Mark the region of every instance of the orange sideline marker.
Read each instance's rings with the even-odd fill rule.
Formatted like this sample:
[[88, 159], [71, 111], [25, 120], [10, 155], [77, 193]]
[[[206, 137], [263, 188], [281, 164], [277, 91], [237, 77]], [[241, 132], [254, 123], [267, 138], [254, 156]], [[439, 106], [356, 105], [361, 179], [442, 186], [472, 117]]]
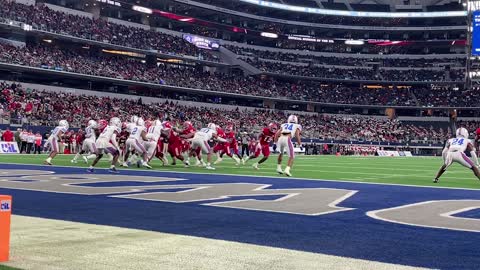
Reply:
[[0, 262], [4, 262], [9, 260], [10, 233], [11, 214], [12, 204], [12, 197], [7, 195], [0, 195]]

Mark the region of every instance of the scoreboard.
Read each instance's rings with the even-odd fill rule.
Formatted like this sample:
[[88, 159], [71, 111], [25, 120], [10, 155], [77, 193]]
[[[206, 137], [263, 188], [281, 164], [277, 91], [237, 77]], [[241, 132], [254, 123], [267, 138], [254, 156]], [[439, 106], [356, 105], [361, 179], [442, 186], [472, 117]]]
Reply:
[[476, 56], [480, 55], [480, 10], [477, 10], [472, 13], [473, 18], [472, 19], [472, 55], [476, 55]]

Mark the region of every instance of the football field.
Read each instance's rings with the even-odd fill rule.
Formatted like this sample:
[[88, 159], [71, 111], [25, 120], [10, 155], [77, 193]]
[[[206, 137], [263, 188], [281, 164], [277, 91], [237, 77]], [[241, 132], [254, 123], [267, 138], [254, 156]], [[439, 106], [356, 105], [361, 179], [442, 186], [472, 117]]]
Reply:
[[[471, 171], [454, 163], [442, 177], [440, 183], [434, 185], [432, 181], [442, 163], [441, 157], [380, 157], [336, 156], [298, 156], [295, 161], [292, 172], [294, 178], [364, 182], [377, 183], [411, 185], [467, 188], [480, 189], [480, 183]], [[203, 168], [192, 166], [186, 169], [180, 164], [173, 166], [162, 166], [159, 160], [152, 161], [153, 170], [204, 173], [242, 175], [274, 177], [280, 176], [275, 172], [277, 157], [272, 155], [265, 163], [260, 166], [260, 170], [255, 170], [250, 166], [259, 159], [249, 161], [246, 165], [236, 166], [232, 160], [227, 157], [222, 163], [215, 165], [217, 171], [208, 171]], [[0, 159], [0, 163], [30, 164], [42, 165], [46, 155], [2, 155]], [[53, 160], [54, 165], [62, 166], [89, 167], [81, 160], [76, 164], [71, 163], [72, 155], [60, 155]], [[99, 163], [98, 168], [108, 168], [109, 162], [105, 158]], [[282, 167], [285, 167], [287, 159], [285, 156]], [[129, 169], [137, 170], [136, 165]]]
[[437, 185], [431, 182], [442, 161], [437, 157], [364, 157], [298, 156], [292, 169], [293, 177], [280, 176], [275, 172], [277, 156], [273, 156], [257, 171], [250, 164], [237, 166], [229, 159], [215, 166], [217, 171], [209, 171], [197, 167], [185, 168], [180, 165], [162, 167], [158, 161], [152, 162], [153, 170], [119, 168], [119, 174], [108, 174], [108, 160], [102, 160], [94, 174], [86, 173], [86, 163], [71, 164], [71, 155], [58, 156], [53, 162], [56, 166], [43, 166], [44, 155], [0, 155], [0, 194], [13, 195], [13, 214], [11, 240], [11, 261], [2, 265], [22, 269], [96, 269], [100, 270], [121, 269], [215, 270], [326, 269], [379, 269], [392, 270], [415, 269], [476, 269], [480, 262], [480, 199], [480, 184], [471, 171], [454, 164]]

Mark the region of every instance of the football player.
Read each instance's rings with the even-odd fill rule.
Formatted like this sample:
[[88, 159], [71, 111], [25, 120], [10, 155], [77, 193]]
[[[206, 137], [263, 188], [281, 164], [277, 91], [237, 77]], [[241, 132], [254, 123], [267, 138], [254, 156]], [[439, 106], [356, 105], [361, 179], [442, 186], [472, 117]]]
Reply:
[[59, 151], [59, 147], [58, 143], [61, 139], [64, 134], [68, 131], [69, 127], [68, 121], [66, 120], [63, 120], [59, 121], [59, 126], [56, 127], [52, 132], [48, 139], [48, 144], [50, 145], [51, 149], [49, 156], [44, 162], [45, 165], [52, 165], [51, 160], [57, 155]]
[[192, 149], [200, 149], [203, 153], [207, 154], [207, 164], [206, 169], [211, 170], [216, 170], [211, 166], [212, 154], [212, 150], [208, 142], [212, 139], [219, 142], [226, 142], [226, 140], [217, 136], [217, 126], [213, 123], [209, 123], [207, 127], [203, 128], [199, 131], [197, 131], [192, 139]]
[[72, 163], [77, 163], [78, 159], [81, 155], [86, 164], [87, 162], [88, 164], [88, 159], [92, 159], [96, 157], [96, 152], [97, 152], [95, 144], [96, 142], [96, 130], [98, 127], [98, 123], [94, 120], [89, 120], [89, 121], [86, 128], [85, 129], [85, 139], [83, 142], [82, 147], [80, 152], [76, 154], [74, 158], [72, 159]]
[[262, 153], [263, 157], [260, 161], [253, 164], [252, 167], [256, 169], [259, 169], [259, 165], [263, 163], [269, 158], [270, 152], [270, 143], [273, 139], [277, 131], [277, 125], [274, 123], [270, 123], [268, 126], [263, 129], [261, 134], [260, 135], [257, 143], [255, 147], [255, 151], [248, 157], [245, 159], [244, 163], [245, 163], [250, 160], [259, 157], [260, 153]]
[[[287, 123], [281, 125], [281, 128], [276, 132], [274, 140], [278, 148], [280, 153], [278, 157], [277, 170], [278, 173], [281, 174], [285, 173], [286, 176], [292, 176], [290, 171], [295, 157], [294, 148], [292, 141], [292, 138], [296, 138], [298, 144], [301, 148], [301, 139], [300, 135], [302, 127], [298, 123], [298, 118], [294, 115], [290, 115], [287, 120]], [[282, 171], [282, 162], [283, 156], [285, 149], [289, 158], [285, 171]]]
[[116, 138], [121, 132], [122, 123], [119, 118], [113, 117], [110, 121], [109, 125], [104, 128], [102, 132], [99, 136], [96, 142], [96, 146], [97, 150], [96, 157], [92, 164], [87, 171], [89, 172], [93, 172], [95, 166], [102, 157], [104, 153], [108, 153], [112, 154], [113, 158], [110, 168], [109, 172], [114, 173], [118, 173], [115, 167], [119, 157], [119, 146]]
[[[454, 162], [458, 163], [472, 170], [475, 175], [480, 181], [480, 172], [478, 168], [478, 160], [475, 148], [472, 143], [468, 138], [470, 133], [464, 128], [460, 128], [456, 130], [456, 138], [449, 139], [446, 143], [444, 148], [442, 152], [443, 161], [444, 163], [439, 170], [434, 180], [434, 183], [438, 183], [439, 179], [451, 164]], [[465, 155], [465, 151], [469, 152], [471, 156], [471, 159]]]

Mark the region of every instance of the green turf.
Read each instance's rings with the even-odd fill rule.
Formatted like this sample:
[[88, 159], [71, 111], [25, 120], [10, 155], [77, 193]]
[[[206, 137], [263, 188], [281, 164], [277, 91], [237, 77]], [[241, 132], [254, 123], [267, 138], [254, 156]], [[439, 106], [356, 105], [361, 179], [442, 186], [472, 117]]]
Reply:
[[[480, 189], [480, 183], [471, 171], [457, 164], [452, 165], [442, 178], [439, 184], [433, 184], [432, 181], [438, 169], [442, 163], [440, 157], [415, 157], [411, 158], [401, 157], [347, 157], [325, 156], [297, 156], [292, 171], [294, 177], [302, 178], [350, 181], [400, 184], [426, 186], [436, 186]], [[192, 172], [263, 176], [279, 176], [275, 172], [276, 156], [272, 156], [267, 162], [261, 165], [259, 170], [255, 170], [251, 167], [252, 161], [243, 166], [237, 166], [230, 160], [226, 159], [220, 164], [214, 166], [218, 169], [214, 172], [198, 167], [185, 168], [181, 165], [161, 167], [159, 160], [152, 161], [153, 170], [169, 171]], [[0, 155], [0, 163], [42, 164], [46, 155]], [[59, 155], [53, 161], [54, 165], [88, 167], [82, 161], [75, 165], [70, 162], [73, 156], [69, 155]], [[99, 168], [108, 168], [108, 160], [102, 160], [99, 164]]]
[[21, 270], [19, 268], [15, 268], [2, 265], [0, 265], [0, 270]]

